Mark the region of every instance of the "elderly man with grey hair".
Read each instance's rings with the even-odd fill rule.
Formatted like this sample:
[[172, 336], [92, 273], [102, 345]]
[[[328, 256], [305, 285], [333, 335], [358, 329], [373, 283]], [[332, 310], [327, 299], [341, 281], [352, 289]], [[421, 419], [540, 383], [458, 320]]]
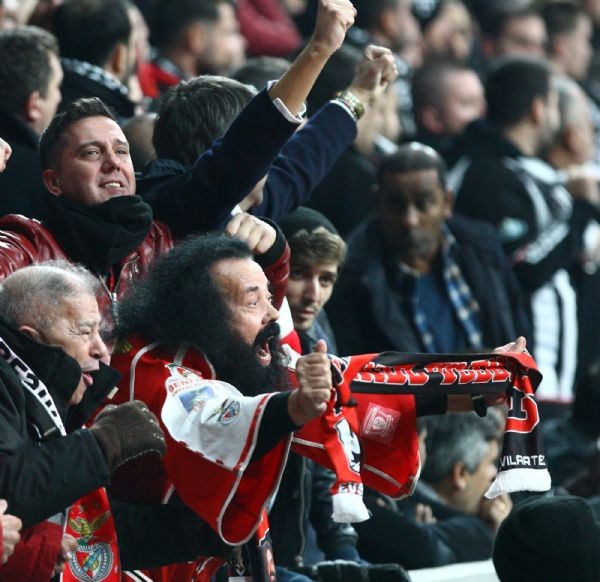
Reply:
[[[47, 579], [66, 566], [74, 571], [85, 561], [85, 549], [112, 554], [104, 557], [118, 569], [118, 553], [123, 567], [149, 567], [195, 557], [208, 546], [198, 547], [205, 540], [203, 523], [182, 505], [140, 507], [133, 504], [110, 505], [103, 489], [119, 466], [140, 455], [165, 452], [164, 436], [154, 415], [140, 401], [109, 407], [97, 416], [89, 428], [80, 428], [107, 397], [118, 379], [119, 374], [108, 366], [108, 351], [99, 333], [100, 317], [96, 296], [97, 280], [83, 268], [62, 261], [24, 268], [10, 275], [0, 287], [0, 496], [8, 501], [8, 509], [24, 522], [23, 542], [18, 545], [13, 556], [0, 572], [0, 578], [31, 579], [30, 575], [47, 572]], [[81, 498], [97, 494], [94, 503], [105, 503], [95, 521], [88, 515]], [[185, 531], [192, 536], [189, 542], [179, 539], [169, 531]], [[63, 535], [64, 512], [68, 507], [67, 530], [78, 540]], [[92, 542], [99, 536], [104, 542], [106, 535], [113, 540], [96, 549]], [[110, 532], [103, 530], [111, 511], [115, 519]], [[77, 546], [77, 555], [68, 555]]]
[[[423, 465], [422, 477], [411, 497], [399, 503], [370, 489], [365, 495], [367, 505], [372, 512], [372, 518], [355, 526], [359, 534], [358, 547], [361, 557], [375, 563], [397, 562], [409, 569], [439, 566], [462, 562], [485, 560], [491, 557], [495, 534], [500, 524], [509, 513], [512, 505], [507, 494], [489, 501], [482, 496], [496, 475], [496, 459], [498, 452], [498, 437], [503, 423], [498, 412], [490, 409], [487, 416], [482, 418], [473, 413], [432, 416], [420, 419], [419, 434], [421, 456]], [[376, 533], [386, 531], [385, 539]]]

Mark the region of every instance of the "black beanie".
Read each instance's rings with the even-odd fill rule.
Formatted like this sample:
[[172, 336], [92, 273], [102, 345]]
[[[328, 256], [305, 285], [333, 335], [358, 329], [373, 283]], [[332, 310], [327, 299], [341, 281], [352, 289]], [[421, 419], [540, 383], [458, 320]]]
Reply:
[[332, 234], [340, 236], [334, 225], [324, 215], [317, 211], [306, 207], [300, 207], [293, 212], [289, 214], [283, 219], [279, 221], [279, 225], [285, 236], [288, 240], [301, 230], [305, 230], [310, 233], [318, 227], [322, 227]]
[[495, 569], [502, 582], [600, 582], [600, 525], [589, 502], [584, 498], [570, 496], [538, 496], [528, 499], [514, 507], [511, 513], [501, 525], [496, 538], [493, 555]]

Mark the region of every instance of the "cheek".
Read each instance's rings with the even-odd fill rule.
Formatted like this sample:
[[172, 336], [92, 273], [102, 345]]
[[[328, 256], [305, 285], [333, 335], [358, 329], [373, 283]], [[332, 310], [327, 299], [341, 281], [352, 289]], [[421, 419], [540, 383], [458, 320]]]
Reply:
[[233, 327], [248, 344], [253, 344], [259, 331], [262, 329], [262, 322], [258, 315], [259, 314], [253, 315], [242, 315], [235, 318], [233, 323]]
[[320, 292], [320, 300], [319, 302], [321, 307], [322, 307], [328, 302], [331, 297], [333, 290], [333, 285], [332, 285], [325, 287], [321, 287]]

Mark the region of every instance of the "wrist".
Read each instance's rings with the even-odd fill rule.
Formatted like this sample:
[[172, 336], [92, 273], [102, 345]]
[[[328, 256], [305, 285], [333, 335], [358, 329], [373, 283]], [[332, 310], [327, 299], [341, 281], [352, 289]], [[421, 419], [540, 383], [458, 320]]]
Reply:
[[300, 427], [310, 420], [304, 411], [301, 403], [302, 395], [299, 389], [296, 389], [291, 392], [287, 402], [288, 404], [288, 414], [293, 424]]
[[346, 107], [352, 114], [357, 122], [365, 113], [365, 106], [363, 101], [353, 92], [349, 90], [345, 90], [337, 93], [334, 99], [338, 101]]

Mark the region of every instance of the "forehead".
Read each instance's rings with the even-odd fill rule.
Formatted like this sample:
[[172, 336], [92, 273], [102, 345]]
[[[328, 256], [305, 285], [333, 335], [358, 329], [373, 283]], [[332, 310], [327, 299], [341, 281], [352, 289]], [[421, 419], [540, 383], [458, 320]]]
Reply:
[[332, 273], [337, 274], [339, 267], [339, 263], [335, 261], [311, 261], [307, 258], [302, 256], [296, 258], [292, 258], [291, 264], [292, 268], [301, 269], [312, 274], [317, 275]]
[[68, 146], [76, 147], [84, 143], [93, 142], [113, 142], [117, 141], [128, 142], [118, 124], [110, 118], [101, 116], [94, 116], [81, 119], [70, 125], [64, 133], [63, 136]]
[[478, 76], [474, 71], [466, 70], [459, 70], [457, 71], [448, 71], [445, 78], [447, 90], [457, 94], [466, 95], [464, 94], [472, 95], [483, 96], [483, 86]]
[[545, 39], [546, 35], [545, 23], [541, 17], [533, 14], [531, 15], [521, 15], [510, 18], [509, 17], [505, 23], [503, 33], [504, 35], [517, 34], [528, 38]]
[[79, 322], [83, 321], [90, 322], [95, 322], [100, 320], [98, 305], [96, 298], [87, 292], [82, 291], [77, 295], [67, 296], [63, 297], [57, 310], [59, 318], [63, 318], [72, 322]]
[[380, 191], [384, 194], [395, 194], [405, 196], [414, 196], [426, 193], [443, 193], [443, 189], [440, 184], [437, 170], [432, 168], [428, 169], [414, 170], [404, 172], [388, 172], [384, 173], [381, 180]]
[[249, 292], [264, 291], [268, 289], [268, 281], [261, 267], [254, 261], [249, 258], [238, 258], [234, 259], [224, 259], [216, 262], [210, 269], [211, 273], [215, 278], [219, 286], [226, 294], [231, 299], [235, 300], [242, 297]]

